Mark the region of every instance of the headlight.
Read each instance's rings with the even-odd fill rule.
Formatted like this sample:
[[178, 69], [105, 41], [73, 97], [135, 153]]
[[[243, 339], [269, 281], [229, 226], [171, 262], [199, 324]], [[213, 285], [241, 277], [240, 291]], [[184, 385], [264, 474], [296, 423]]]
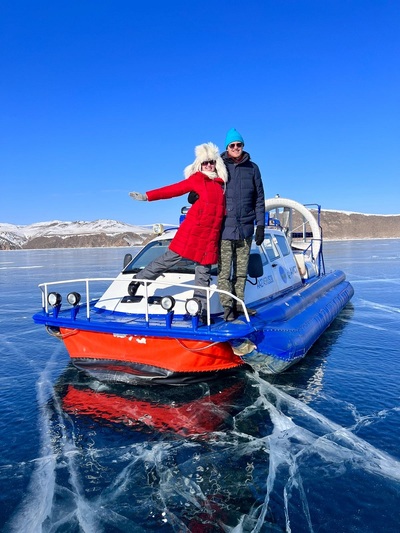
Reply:
[[161, 300], [161, 307], [168, 312], [172, 310], [175, 305], [175, 299], [171, 296], [163, 296]]
[[158, 223], [153, 225], [153, 233], [157, 234], [155, 235], [160, 235], [164, 232], [164, 228], [163, 224], [160, 224]]
[[48, 294], [47, 300], [49, 305], [53, 307], [60, 305], [62, 301], [62, 298], [60, 294], [56, 292], [52, 292]]
[[199, 301], [195, 298], [191, 298], [186, 301], [185, 308], [188, 314], [192, 316], [195, 316], [199, 314], [201, 309], [201, 305]]
[[79, 293], [75, 292], [72, 292], [67, 295], [67, 300], [70, 305], [74, 306], [78, 305], [81, 299], [81, 295]]

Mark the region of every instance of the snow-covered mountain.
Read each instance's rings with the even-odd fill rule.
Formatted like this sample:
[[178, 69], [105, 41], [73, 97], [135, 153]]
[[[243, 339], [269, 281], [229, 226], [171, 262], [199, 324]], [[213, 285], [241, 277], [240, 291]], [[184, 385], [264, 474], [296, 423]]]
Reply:
[[[127, 224], [113, 220], [97, 220], [92, 222], [82, 221], [68, 222], [60, 221], [42, 222], [24, 226], [0, 223], [0, 250], [55, 248], [104, 247], [132, 246], [144, 244], [153, 234], [151, 228]], [[354, 212], [327, 210], [321, 210], [321, 222], [324, 238], [328, 240], [346, 240], [384, 238], [400, 238], [400, 215], [373, 215]]]
[[19, 249], [54, 248], [132, 246], [141, 244], [153, 234], [151, 228], [132, 225], [113, 220], [98, 220], [94, 221], [76, 221], [72, 222], [58, 221], [41, 222], [23, 226], [4, 223], [0, 223], [0, 249], [6, 250]]

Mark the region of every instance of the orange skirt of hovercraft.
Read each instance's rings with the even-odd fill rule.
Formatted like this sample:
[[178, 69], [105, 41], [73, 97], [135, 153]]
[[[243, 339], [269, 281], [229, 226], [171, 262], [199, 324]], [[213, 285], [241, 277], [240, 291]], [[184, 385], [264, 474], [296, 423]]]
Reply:
[[117, 335], [106, 333], [75, 330], [60, 328], [64, 343], [71, 358], [105, 360], [109, 361], [138, 363], [167, 369], [177, 372], [205, 372], [235, 368], [244, 365], [243, 361], [233, 353], [231, 346], [228, 342], [217, 343], [184, 339], [164, 338], [129, 335]]

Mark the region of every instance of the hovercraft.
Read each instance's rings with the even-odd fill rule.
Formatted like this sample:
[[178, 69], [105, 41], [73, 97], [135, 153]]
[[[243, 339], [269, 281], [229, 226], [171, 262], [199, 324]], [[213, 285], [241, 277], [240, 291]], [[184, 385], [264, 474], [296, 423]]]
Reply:
[[[265, 240], [259, 247], [253, 242], [250, 255], [244, 302], [232, 295], [243, 313], [231, 322], [224, 321], [217, 283], [217, 266], [213, 266], [210, 286], [206, 288], [194, 286], [194, 262], [184, 259], [156, 280], [136, 280], [136, 274], [158, 256], [165, 252], [177, 230], [155, 225], [156, 236], [134, 256], [126, 253], [121, 273], [115, 278], [88, 278], [43, 283], [39, 285], [42, 295], [42, 310], [33, 316], [35, 323], [44, 325], [50, 334], [62, 340], [75, 366], [102, 381], [136, 384], [164, 384], [180, 385], [236, 372], [247, 366], [265, 373], [280, 373], [301, 360], [350, 300], [355, 291], [341, 270], [326, 272], [323, 258], [322, 233], [320, 223], [320, 206], [305, 206], [292, 200], [278, 197], [266, 200]], [[201, 320], [201, 303], [193, 296], [195, 288], [206, 291], [207, 302], [206, 320]], [[256, 310], [256, 314], [250, 316], [246, 307]], [[139, 290], [131, 288], [140, 281]]]

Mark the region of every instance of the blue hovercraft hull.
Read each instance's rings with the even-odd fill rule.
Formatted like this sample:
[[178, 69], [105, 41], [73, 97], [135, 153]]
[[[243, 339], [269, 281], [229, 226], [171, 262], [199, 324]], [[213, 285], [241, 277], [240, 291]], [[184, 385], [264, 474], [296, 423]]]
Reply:
[[252, 320], [252, 324], [257, 331], [250, 334], [246, 339], [256, 346], [251, 352], [242, 357], [244, 361], [254, 368], [267, 373], [280, 373], [304, 357], [311, 347], [337, 316], [350, 300], [354, 293], [353, 287], [345, 278], [345, 274], [338, 270], [321, 277], [301, 288], [293, 294], [286, 295], [261, 308], [256, 316]]

